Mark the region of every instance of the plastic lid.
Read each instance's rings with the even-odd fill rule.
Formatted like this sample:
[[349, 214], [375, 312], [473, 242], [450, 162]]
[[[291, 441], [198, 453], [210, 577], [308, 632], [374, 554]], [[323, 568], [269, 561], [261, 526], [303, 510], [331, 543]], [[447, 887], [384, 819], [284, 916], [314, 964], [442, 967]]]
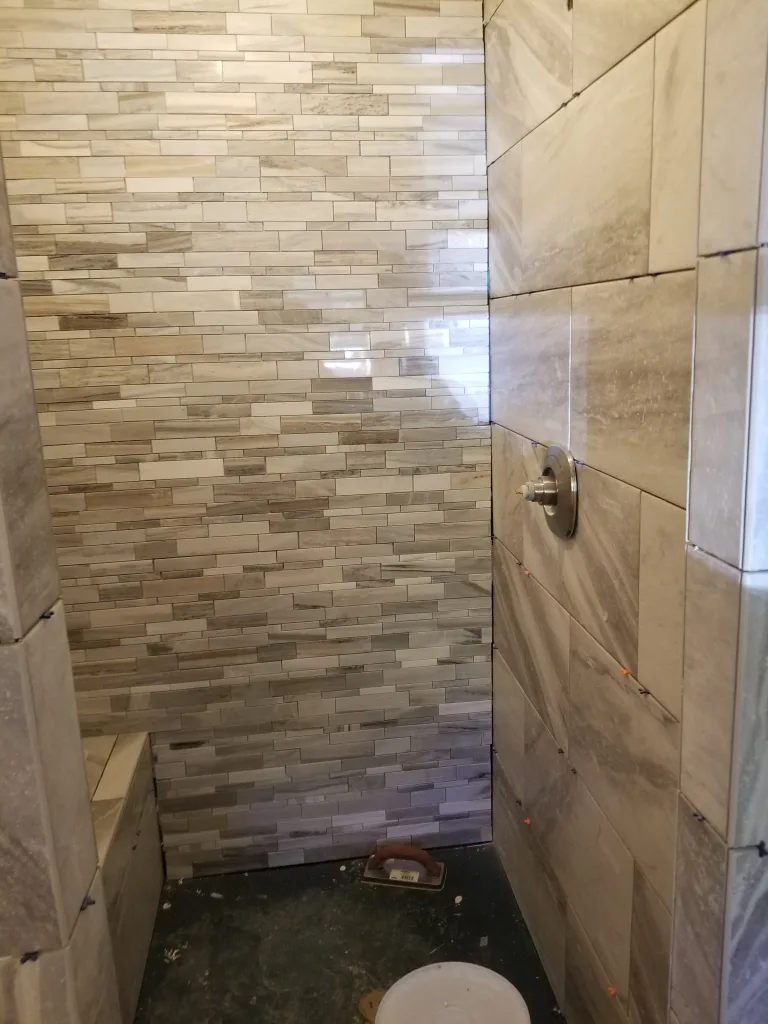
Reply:
[[391, 987], [381, 1002], [376, 1017], [376, 1024], [530, 1024], [530, 1017], [523, 999], [518, 990], [499, 974], [477, 965], [461, 962], [445, 962], [426, 966], [408, 974]]

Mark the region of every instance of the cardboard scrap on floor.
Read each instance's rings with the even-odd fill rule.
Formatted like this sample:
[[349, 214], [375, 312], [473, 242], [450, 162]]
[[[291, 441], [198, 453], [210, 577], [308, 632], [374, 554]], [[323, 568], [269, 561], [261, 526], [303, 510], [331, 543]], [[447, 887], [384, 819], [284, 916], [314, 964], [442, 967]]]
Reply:
[[360, 1013], [368, 1024], [374, 1024], [377, 1012], [380, 1004], [385, 994], [385, 989], [375, 989], [363, 996], [360, 1000], [358, 1006]]

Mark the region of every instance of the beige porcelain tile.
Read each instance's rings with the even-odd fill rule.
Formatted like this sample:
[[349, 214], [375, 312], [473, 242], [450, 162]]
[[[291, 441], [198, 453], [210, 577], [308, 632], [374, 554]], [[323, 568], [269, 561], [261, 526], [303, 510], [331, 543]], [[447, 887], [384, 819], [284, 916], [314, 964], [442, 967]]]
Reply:
[[78, 1009], [80, 1024], [122, 1024], [112, 944], [109, 932], [106, 910], [106, 904], [100, 875], [98, 871], [89, 892], [89, 904], [79, 916], [67, 951], [75, 1001]]
[[17, 268], [12, 236], [12, 232], [7, 201], [5, 179], [1, 157], [0, 160], [0, 273], [9, 277], [16, 276]]
[[28, 646], [27, 659], [29, 684], [37, 732], [35, 740], [39, 752], [41, 776], [47, 802], [50, 833], [60, 881], [63, 919], [66, 927], [71, 927], [96, 869], [96, 852], [91, 820], [87, 785], [81, 750], [79, 727], [63, 606], [57, 601], [50, 618], [42, 619], [21, 643]]
[[42, 620], [22, 641], [11, 646], [0, 646], [0, 674], [4, 681], [0, 726], [6, 767], [2, 777], [2, 805], [7, 841], [0, 845], [3, 914], [0, 923], [0, 948], [5, 953], [21, 954], [29, 950], [57, 948], [67, 941], [96, 867], [96, 859], [62, 607], [58, 604], [51, 619]]
[[572, 14], [567, 5], [555, 0], [504, 0], [496, 11], [485, 32], [487, 96], [486, 109], [488, 138], [487, 161], [492, 162], [572, 97], [572, 47], [571, 30]]
[[506, 296], [524, 290], [524, 253], [522, 212], [524, 200], [523, 189], [523, 165], [524, 157], [523, 144], [521, 143], [508, 151], [488, 168], [489, 220], [488, 226], [489, 260], [489, 291], [491, 297]]
[[765, 984], [765, 965], [768, 958], [768, 934], [765, 927], [765, 908], [768, 897], [768, 862], [753, 848], [728, 851], [728, 888], [726, 906], [723, 1001], [720, 1024], [762, 1024], [768, 1012], [768, 995]]
[[99, 800], [124, 798], [128, 793], [140, 762], [148, 757], [148, 742], [146, 733], [132, 733], [118, 736], [110, 757], [94, 795], [94, 799]]
[[[512, 171], [515, 149], [495, 165], [490, 181], [491, 212], [492, 278], [506, 274], [511, 292], [541, 290], [647, 273], [650, 205], [651, 121], [653, 84], [653, 46], [648, 43], [587, 92], [576, 98], [520, 142], [520, 185]], [[505, 239], [504, 249], [493, 250], [494, 217], [498, 225], [514, 223], [518, 230]], [[503, 271], [492, 266], [501, 255], [508, 262]], [[491, 294], [505, 294], [494, 287]]]
[[571, 448], [576, 459], [684, 507], [686, 501], [691, 368], [696, 279], [693, 271], [573, 289], [571, 419]]
[[629, 0], [577, 0], [574, 6], [574, 89], [579, 92], [650, 37], [690, 4], [691, 0], [645, 0], [641, 3]]
[[679, 721], [681, 716], [682, 696], [685, 583], [685, 511], [644, 492], [641, 499], [638, 653], [638, 679]]
[[524, 569], [497, 540], [494, 545], [494, 595], [495, 644], [531, 702], [561, 747], [567, 748], [568, 665], [569, 618], [567, 613]]
[[691, 438], [691, 467], [688, 538], [691, 542], [735, 566], [742, 565], [745, 498], [745, 475], [750, 371], [753, 347], [755, 287], [757, 263], [756, 253], [751, 251], [702, 259], [699, 264]]
[[512, 487], [512, 482], [538, 474], [546, 450], [506, 431], [502, 438], [504, 455], [496, 462], [500, 472], [505, 468], [504, 480], [509, 482], [504, 503], [500, 509], [497, 489], [495, 517], [498, 537], [500, 527], [518, 544], [522, 517], [522, 564], [550, 594], [626, 665], [634, 670], [637, 662], [640, 525], [640, 491], [585, 466], [578, 467], [579, 491], [579, 519], [575, 536], [566, 542], [550, 532], [541, 508], [521, 500]]
[[733, 735], [739, 624], [740, 572], [693, 547], [687, 551], [681, 771], [681, 790], [723, 838], [727, 835]]
[[762, 0], [708, 0], [707, 19], [699, 252], [705, 254], [752, 246], [768, 239], [766, 219], [760, 227], [759, 215], [763, 154], [767, 77], [765, 54], [768, 46], [768, 10]]
[[[579, 505], [577, 529], [573, 538], [565, 542], [557, 540], [546, 527], [547, 543], [556, 542], [562, 554], [560, 572], [568, 608], [579, 623], [586, 629], [625, 667], [635, 672], [637, 665], [638, 630], [640, 508], [640, 491], [583, 465], [578, 469]], [[530, 564], [525, 542], [526, 564]]]
[[485, 23], [489, 22], [498, 8], [501, 0], [483, 0], [483, 19]]
[[656, 894], [640, 869], [635, 864], [632, 911], [630, 974], [630, 989], [628, 1013], [631, 1024], [667, 1024], [667, 1012], [669, 993], [671, 938], [671, 914]]
[[0, 407], [3, 411], [3, 445], [0, 460], [0, 496], [2, 500], [1, 526], [3, 553], [0, 569], [0, 640], [6, 643], [22, 636], [58, 596], [59, 583], [36, 414], [23, 316], [18, 282], [0, 279], [0, 316], [4, 325], [0, 347], [0, 360], [4, 368], [0, 381]]
[[[622, 1001], [628, 998], [630, 963], [630, 931], [632, 915], [633, 861], [631, 855], [580, 778], [572, 776], [563, 758], [555, 749], [551, 756], [559, 759], [565, 782], [565, 791], [555, 817], [541, 841], [571, 906], [577, 915], [594, 950]], [[525, 802], [532, 819], [532, 829], [537, 832], [538, 812], [536, 806], [531, 807]]]
[[569, 755], [575, 767], [667, 907], [671, 907], [674, 869], [675, 823], [679, 767], [680, 726], [650, 694], [641, 694], [636, 680], [622, 674], [621, 666], [612, 658], [577, 624], [573, 622], [571, 631]]
[[731, 846], [757, 845], [768, 833], [768, 759], [764, 756], [768, 745], [768, 573], [762, 572], [742, 575], [738, 648], [738, 678], [737, 682], [731, 789], [731, 804], [728, 841]]
[[113, 736], [100, 736], [84, 738], [82, 742], [89, 796], [92, 797], [97, 787], [117, 737]]
[[517, 491], [528, 479], [526, 458], [533, 448], [528, 440], [501, 426], [494, 424], [492, 430], [493, 530], [494, 534], [519, 561], [523, 561], [523, 547], [524, 503]]
[[698, 820], [696, 809], [681, 797], [678, 819], [678, 834], [672, 956], [671, 1007], [680, 1024], [718, 1024], [721, 980], [726, 888], [727, 851], [724, 843], [707, 822]]
[[545, 855], [529, 827], [524, 824], [524, 812], [513, 789], [496, 761], [493, 773], [494, 843], [556, 996], [561, 1005], [564, 997], [565, 977], [565, 933], [566, 899]]
[[522, 794], [524, 782], [524, 729], [525, 695], [510, 669], [499, 652], [494, 650], [493, 661], [493, 748], [499, 763], [505, 774], [517, 791]]
[[543, 442], [568, 444], [568, 406], [571, 323], [571, 289], [492, 300], [490, 309], [492, 418], [496, 422], [529, 438]]
[[575, 913], [569, 906], [567, 921], [566, 948], [566, 969], [564, 1015], [569, 1024], [594, 1024], [598, 1021], [602, 1024], [627, 1024], [627, 1018], [618, 995], [613, 995], [612, 991], [615, 987], [607, 975]]
[[124, 1020], [130, 1020], [134, 1018], [164, 877], [154, 792], [149, 793], [134, 841], [134, 850], [122, 887], [115, 915], [110, 918], [110, 931], [112, 936], [120, 998]]
[[756, 305], [752, 359], [746, 496], [743, 567], [749, 571], [768, 570], [768, 518], [765, 514], [766, 501], [768, 501], [768, 485], [765, 468], [768, 463], [768, 251], [763, 247], [758, 253]]
[[[550, 834], [555, 824], [562, 815], [568, 800], [568, 784], [571, 780], [564, 749], [560, 747], [529, 700], [524, 698], [524, 774], [523, 785], [520, 791], [527, 815], [532, 821], [531, 827], [540, 842], [546, 848]], [[550, 863], [555, 863], [550, 853]]]
[[3, 1012], [3, 1020], [18, 1024], [35, 1024], [43, 1020], [48, 1024], [80, 1024], [78, 1011], [75, 1005], [67, 971], [66, 954], [62, 949], [44, 953], [35, 960], [21, 964], [18, 957], [0, 958], [0, 989], [3, 993], [0, 1008]]
[[654, 101], [649, 271], [653, 273], [695, 266], [698, 249], [699, 192], [702, 136], [702, 118], [706, 8], [705, 0], [699, 0], [656, 35], [655, 44]]

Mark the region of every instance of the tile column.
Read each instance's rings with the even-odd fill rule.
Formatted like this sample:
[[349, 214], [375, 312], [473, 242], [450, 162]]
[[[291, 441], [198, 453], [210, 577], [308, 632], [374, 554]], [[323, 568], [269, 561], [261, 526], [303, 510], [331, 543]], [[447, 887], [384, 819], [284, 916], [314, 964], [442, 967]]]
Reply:
[[0, 913], [0, 1020], [20, 1024], [113, 1024], [120, 1022], [114, 966], [91, 821], [63, 610], [59, 597], [59, 584], [21, 301], [0, 162], [0, 502]]
[[687, 563], [680, 832], [678, 845], [672, 1007], [679, 1024], [757, 1024], [768, 1018], [768, 935], [765, 924], [768, 887], [768, 517], [766, 513], [768, 454], [768, 185], [766, 181], [766, 91], [768, 84], [768, 9], [761, 0], [708, 0], [699, 242], [697, 322], [695, 345]]

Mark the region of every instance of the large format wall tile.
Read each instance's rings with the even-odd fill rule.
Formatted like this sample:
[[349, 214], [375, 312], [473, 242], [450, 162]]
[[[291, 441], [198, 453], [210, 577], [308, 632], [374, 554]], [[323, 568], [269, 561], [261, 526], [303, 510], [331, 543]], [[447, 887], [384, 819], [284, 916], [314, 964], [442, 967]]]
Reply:
[[683, 509], [645, 493], [641, 497], [638, 651], [638, 680], [679, 720], [681, 716], [682, 695], [686, 546], [685, 541], [686, 515]]
[[546, 443], [556, 442], [568, 446], [569, 426], [568, 420], [571, 328], [571, 294], [569, 288], [555, 291], [492, 300], [490, 314], [492, 403], [493, 421], [527, 437]]
[[766, 983], [766, 965], [768, 961], [768, 931], [765, 926], [768, 913], [768, 859], [761, 856], [755, 848], [731, 850], [728, 855], [728, 889], [726, 906], [723, 1005], [721, 1024], [762, 1024], [768, 1018], [768, 987]]
[[[628, 997], [630, 976], [630, 937], [633, 894], [633, 857], [579, 777], [574, 777], [562, 762], [564, 792], [555, 816], [544, 825], [546, 832], [540, 839], [569, 902], [579, 919], [612, 984], [625, 1002]], [[536, 806], [529, 806], [526, 799], [526, 810], [531, 816], [534, 835], [539, 827], [539, 812]]]
[[651, 695], [639, 693], [637, 682], [621, 673], [621, 667], [577, 624], [573, 622], [571, 636], [569, 756], [577, 770], [667, 907], [671, 907], [674, 869], [675, 825], [679, 759], [679, 724]]
[[[562, 554], [561, 573], [568, 607], [575, 618], [625, 667], [637, 671], [640, 510], [640, 492], [632, 487], [587, 467], [578, 467], [579, 505], [577, 531], [570, 541], [558, 542]], [[555, 540], [544, 523], [541, 529]]]
[[686, 800], [681, 798], [678, 819], [678, 839], [676, 869], [671, 994], [671, 1006], [680, 1024], [718, 1024], [725, 910], [727, 850], [724, 843]]
[[671, 914], [657, 895], [641, 870], [635, 864], [632, 910], [630, 973], [629, 1017], [632, 1024], [667, 1024], [667, 1011], [669, 996], [671, 940]]
[[627, 1018], [615, 988], [599, 960], [573, 910], [569, 906], [567, 921], [566, 948], [566, 972], [564, 1014], [568, 1024], [623, 1024], [627, 1024]]
[[653, 45], [648, 43], [599, 82], [537, 128], [491, 167], [489, 182], [490, 198], [491, 290], [493, 296], [574, 285], [643, 274], [648, 271], [653, 77]]
[[741, 566], [743, 554], [746, 450], [748, 438], [750, 367], [752, 362], [757, 255], [753, 250], [704, 259], [699, 262], [691, 439], [691, 466], [688, 537], [690, 541], [734, 566]]
[[526, 695], [561, 746], [567, 747], [569, 617], [567, 612], [530, 576], [500, 542], [494, 543], [494, 605], [495, 643]]
[[0, 454], [0, 532], [3, 554], [0, 563], [0, 641], [7, 643], [24, 635], [42, 613], [50, 607], [58, 596], [59, 584], [41, 451], [22, 307], [18, 282], [0, 279], [0, 318], [4, 327], [0, 339], [0, 403], [3, 444]]
[[516, 546], [513, 554], [547, 591], [624, 664], [634, 670], [637, 662], [640, 525], [640, 491], [587, 467], [579, 466], [579, 522], [575, 536], [567, 541], [557, 537], [549, 530], [542, 509], [521, 499], [515, 492], [520, 483], [538, 474], [545, 450], [541, 445], [533, 446], [524, 438], [497, 426], [494, 430], [495, 489], [494, 508], [495, 534], [503, 543], [507, 538]]
[[733, 750], [729, 844], [735, 846], [755, 845], [768, 839], [768, 696], [768, 573], [755, 573], [742, 576], [738, 649], [738, 669]]
[[525, 694], [498, 650], [493, 653], [493, 749], [499, 764], [507, 777], [518, 792], [522, 795], [524, 786], [525, 722]]
[[4, 172], [1, 158], [0, 161], [0, 274], [6, 277], [16, 276], [17, 268], [12, 236], [12, 231], [8, 207]]
[[[89, 734], [151, 730], [158, 771], [158, 802], [171, 875], [286, 862], [359, 851], [404, 827], [439, 841], [488, 835], [487, 797], [468, 800], [458, 772], [488, 770], [490, 729], [476, 701], [488, 701], [490, 682], [488, 344], [482, 5], [479, 0], [441, 11], [433, 0], [380, 13], [327, 9], [270, 11], [254, 0], [215, 0], [213, 12], [121, 10], [75, 1], [0, 12], [0, 26], [16, 34], [17, 60], [0, 62], [6, 166], [82, 720]], [[424, 761], [436, 763], [440, 779], [420, 778]], [[396, 743], [370, 727], [385, 716]]]
[[724, 838], [727, 834], [728, 823], [739, 624], [740, 572], [699, 550], [690, 548], [687, 553], [681, 771], [681, 790]]
[[[743, 567], [749, 571], [768, 570], [768, 516], [764, 513], [768, 502], [768, 475], [765, 470], [768, 463], [768, 251], [765, 247], [758, 250], [757, 283], [751, 379], [749, 445], [747, 456], [747, 475]], [[765, 191], [768, 205], [768, 185]]]
[[640, 4], [634, 0], [576, 0], [574, 7], [574, 90], [580, 91], [637, 47], [689, 5], [692, 0], [644, 0]]
[[522, 220], [523, 198], [523, 143], [519, 143], [488, 167], [488, 189], [489, 199], [488, 218], [489, 293], [491, 297], [505, 296], [527, 290], [523, 284], [523, 227]]
[[0, 958], [0, 1019], [9, 1024], [39, 1024], [42, 1020], [47, 1024], [81, 1024], [68, 975], [66, 953], [62, 950], [43, 953], [34, 960], [27, 960], [23, 965], [18, 957]]
[[496, 11], [486, 30], [487, 130], [488, 134], [487, 155], [489, 163], [493, 161], [572, 97], [572, 48], [571, 27], [572, 15], [567, 5], [559, 0], [504, 0]]
[[576, 459], [684, 507], [686, 501], [691, 367], [697, 277], [691, 271], [573, 289], [571, 397], [571, 448]]
[[4, 954], [57, 948], [67, 942], [96, 867], [96, 858], [62, 608], [58, 604], [51, 619], [44, 619], [18, 644], [0, 646], [0, 675], [4, 684], [0, 693], [0, 729], [4, 768], [0, 781], [3, 830], [0, 840], [0, 863], [3, 882], [3, 912], [0, 916], [0, 948]]
[[760, 211], [761, 189], [765, 191], [766, 169], [763, 154], [768, 69], [765, 56], [768, 45], [768, 8], [762, 0], [708, 0], [707, 21], [699, 253], [706, 254], [748, 247], [768, 240], [768, 207], [764, 198], [762, 216]]
[[495, 423], [492, 428], [493, 525], [493, 533], [518, 560], [523, 560], [523, 536], [525, 516], [525, 503], [517, 491], [531, 476], [530, 470], [537, 476], [538, 463], [535, 457], [535, 451], [530, 441]]
[[[660, 32], [656, 38], [653, 128], [653, 147], [649, 271], [653, 273], [695, 266], [698, 249], [699, 185], [700, 179], [706, 0], [699, 0]], [[634, 4], [636, 10], [647, 6]]]
[[493, 779], [494, 793], [494, 843], [559, 1003], [563, 1005], [565, 982], [566, 902], [564, 893], [530, 827], [524, 824], [524, 813], [518, 797], [496, 761], [494, 763]]

